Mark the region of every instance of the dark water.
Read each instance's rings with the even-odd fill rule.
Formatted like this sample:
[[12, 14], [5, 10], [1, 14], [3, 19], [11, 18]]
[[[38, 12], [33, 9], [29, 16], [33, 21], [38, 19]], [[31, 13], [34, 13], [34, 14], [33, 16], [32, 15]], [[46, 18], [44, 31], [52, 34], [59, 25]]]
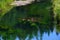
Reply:
[[26, 21], [26, 23], [18, 22], [20, 23], [14, 24], [16, 25], [12, 28], [7, 29], [9, 28], [6, 29], [4, 28], [0, 28], [0, 40], [60, 40], [60, 26], [58, 26], [55, 24], [44, 24], [37, 22], [30, 23], [29, 21]]
[[[60, 40], [60, 26], [54, 22], [54, 18], [53, 17], [54, 15], [52, 11], [53, 11], [51, 7], [51, 5], [48, 1], [46, 5], [46, 3], [35, 3], [28, 5], [19, 7], [15, 7], [8, 12], [1, 18], [0, 23], [0, 40]], [[34, 7], [33, 8], [33, 6], [34, 6]]]

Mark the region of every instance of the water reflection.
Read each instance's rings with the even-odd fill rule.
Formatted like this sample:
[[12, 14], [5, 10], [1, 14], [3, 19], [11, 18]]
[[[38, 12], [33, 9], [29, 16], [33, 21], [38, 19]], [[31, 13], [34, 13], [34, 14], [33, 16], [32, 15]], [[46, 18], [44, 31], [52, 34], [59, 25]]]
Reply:
[[[0, 28], [1, 30], [0, 30], [0, 35], [2, 35], [0, 36], [1, 38], [0, 39], [2, 40], [3, 39], [3, 40], [60, 40], [59, 36], [60, 37], [60, 34], [59, 33], [60, 33], [59, 31], [59, 28], [58, 27], [56, 28], [56, 26], [54, 26], [54, 24], [49, 24], [48, 26], [47, 24], [42, 24], [38, 22], [33, 22], [33, 23], [30, 23], [30, 21], [24, 21], [24, 22], [22, 21], [22, 22], [18, 22], [17, 24], [15, 24], [16, 25], [10, 28], [5, 29], [5, 28]], [[32, 25], [32, 24], [34, 24]], [[25, 22], [25, 23], [24, 23]]]
[[[48, 3], [49, 5], [43, 3], [43, 5], [40, 4], [40, 3], [31, 4], [32, 5], [22, 6], [22, 7], [15, 7], [10, 11], [6, 13], [2, 18], [0, 22], [0, 36], [1, 38], [0, 38], [1, 40], [60, 40], [59, 36], [60, 37], [60, 26], [57, 25], [54, 23], [53, 15], [52, 12], [49, 10], [51, 6], [51, 4]], [[46, 9], [48, 7], [49, 9]], [[33, 7], [33, 6], [35, 6]], [[41, 6], [43, 6], [41, 7]], [[46, 5], [46, 6], [45, 5]], [[35, 7], [35, 8], [34, 8]], [[52, 9], [51, 10], [52, 10]], [[44, 11], [44, 12], [43, 12]]]

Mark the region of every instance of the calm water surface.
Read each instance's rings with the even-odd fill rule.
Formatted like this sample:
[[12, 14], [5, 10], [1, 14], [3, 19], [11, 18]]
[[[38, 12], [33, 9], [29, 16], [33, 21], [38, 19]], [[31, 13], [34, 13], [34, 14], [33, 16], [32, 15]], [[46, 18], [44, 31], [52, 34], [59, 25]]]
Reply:
[[[52, 24], [51, 25], [41, 24], [38, 25], [37, 23], [35, 25], [32, 25], [32, 26], [29, 24], [29, 22], [25, 24], [19, 24], [19, 23], [14, 26], [15, 28], [14, 31], [12, 29], [10, 31], [12, 30], [13, 32], [10, 33], [10, 32], [7, 31], [6, 32], [3, 31], [3, 32], [0, 33], [2, 35], [0, 36], [0, 40], [60, 40], [60, 31], [59, 31], [60, 29], [59, 29], [60, 27]], [[25, 28], [25, 27], [27, 27]], [[37, 25], [36, 25], [37, 24]], [[38, 27], [38, 28], [37, 27]], [[2, 33], [2, 34], [1, 33]]]
[[[51, 4], [48, 1], [47, 4], [46, 3], [35, 3], [30, 5], [22, 6], [21, 7], [15, 7], [5, 14], [2, 18], [0, 22], [0, 40], [60, 40], [60, 26], [54, 23], [53, 23], [53, 20], [54, 18], [53, 18], [53, 13], [52, 10], [51, 10], [52, 8], [51, 8]], [[47, 5], [47, 4], [49, 4]], [[43, 5], [42, 5], [43, 4]], [[51, 9], [50, 8], [51, 8]]]
[[[37, 31], [37, 36], [36, 36], [33, 34], [33, 37], [31, 39], [29, 39], [29, 35], [26, 38], [25, 40], [60, 40], [60, 32], [57, 32], [57, 30], [56, 27], [54, 25], [53, 32], [50, 31], [49, 33], [48, 32], [45, 32], [41, 34], [41, 32], [40, 31], [42, 31], [42, 30], [39, 30]], [[16, 37], [16, 40], [19, 40], [19, 38], [18, 37]], [[43, 28], [43, 27], [42, 27]], [[44, 30], [44, 29], [43, 30]]]

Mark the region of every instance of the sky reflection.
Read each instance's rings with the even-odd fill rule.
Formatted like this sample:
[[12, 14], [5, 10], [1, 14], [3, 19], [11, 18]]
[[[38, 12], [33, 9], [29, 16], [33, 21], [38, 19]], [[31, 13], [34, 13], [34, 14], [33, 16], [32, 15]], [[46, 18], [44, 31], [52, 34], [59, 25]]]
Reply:
[[[51, 31], [49, 36], [48, 33], [44, 32], [43, 36], [42, 37], [41, 39], [40, 32], [38, 30], [38, 34], [37, 37], [33, 35], [33, 38], [30, 40], [60, 40], [60, 34], [58, 34], [57, 36], [56, 31], [55, 29], [52, 33]], [[29, 36], [26, 36], [28, 37], [24, 40], [29, 40]], [[19, 40], [18, 36], [17, 38], [16, 36], [16, 40]]]

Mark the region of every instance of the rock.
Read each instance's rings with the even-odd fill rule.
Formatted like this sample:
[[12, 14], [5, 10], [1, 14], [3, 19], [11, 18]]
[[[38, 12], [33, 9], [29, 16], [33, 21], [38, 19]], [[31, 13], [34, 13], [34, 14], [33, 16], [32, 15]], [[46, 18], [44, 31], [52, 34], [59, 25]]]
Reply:
[[20, 6], [29, 4], [33, 3], [31, 2], [35, 0], [28, 0], [24, 1], [15, 1], [9, 5]]

